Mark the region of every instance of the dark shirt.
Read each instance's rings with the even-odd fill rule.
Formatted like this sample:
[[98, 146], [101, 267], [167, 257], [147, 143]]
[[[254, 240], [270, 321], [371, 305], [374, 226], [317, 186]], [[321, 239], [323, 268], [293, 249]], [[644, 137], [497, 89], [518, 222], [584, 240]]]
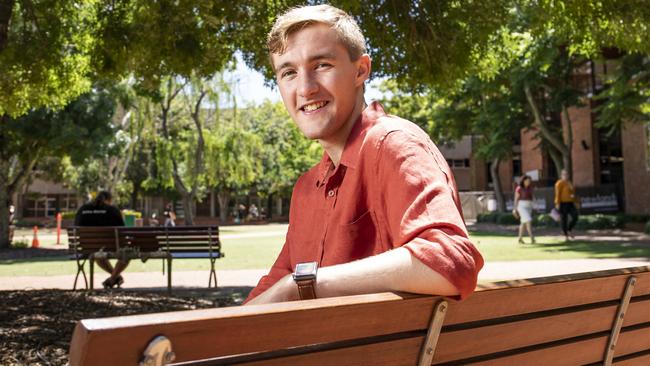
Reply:
[[104, 204], [96, 205], [91, 202], [80, 207], [75, 216], [75, 226], [124, 226], [125, 224], [120, 211], [114, 206]]

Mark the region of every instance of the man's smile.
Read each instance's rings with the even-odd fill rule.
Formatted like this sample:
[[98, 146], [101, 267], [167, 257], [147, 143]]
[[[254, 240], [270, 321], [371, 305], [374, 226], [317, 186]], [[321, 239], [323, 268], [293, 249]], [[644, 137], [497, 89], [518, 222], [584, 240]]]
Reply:
[[310, 113], [308, 112], [313, 112], [320, 109], [329, 103], [330, 102], [324, 101], [318, 101], [320, 102], [316, 102], [304, 105], [302, 107], [298, 108], [304, 112]]

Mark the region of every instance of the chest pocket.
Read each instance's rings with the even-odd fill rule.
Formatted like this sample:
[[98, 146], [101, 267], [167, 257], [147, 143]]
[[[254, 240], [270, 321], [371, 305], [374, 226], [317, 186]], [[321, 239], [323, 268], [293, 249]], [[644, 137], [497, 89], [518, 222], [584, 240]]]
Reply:
[[357, 219], [351, 223], [339, 225], [336, 230], [336, 249], [337, 255], [354, 260], [377, 254], [383, 251], [377, 232], [376, 223], [373, 212], [369, 210], [364, 213]]

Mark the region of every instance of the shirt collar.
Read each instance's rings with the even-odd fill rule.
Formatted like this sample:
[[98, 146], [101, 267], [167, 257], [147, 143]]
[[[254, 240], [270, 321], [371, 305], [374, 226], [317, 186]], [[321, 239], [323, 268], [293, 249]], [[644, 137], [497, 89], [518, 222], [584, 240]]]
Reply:
[[352, 129], [348, 138], [342, 154], [340, 163], [349, 168], [356, 168], [359, 158], [359, 152], [363, 143], [368, 128], [374, 125], [379, 118], [385, 116], [386, 114], [380, 103], [373, 101], [366, 107]]
[[[359, 158], [359, 154], [367, 129], [376, 123], [379, 118], [387, 115], [380, 103], [373, 101], [363, 110], [352, 129], [349, 135], [341, 157], [339, 166], [343, 165], [348, 168], [356, 168]], [[327, 177], [329, 172], [333, 165], [333, 163], [328, 154], [324, 152], [318, 167], [319, 172], [317, 186], [324, 182]]]

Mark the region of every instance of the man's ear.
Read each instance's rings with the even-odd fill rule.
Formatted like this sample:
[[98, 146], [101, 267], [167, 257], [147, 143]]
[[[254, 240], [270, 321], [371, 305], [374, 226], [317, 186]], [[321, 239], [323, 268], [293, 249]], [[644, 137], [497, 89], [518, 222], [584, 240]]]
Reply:
[[371, 70], [371, 60], [368, 54], [362, 54], [357, 61], [357, 75], [356, 79], [357, 85], [363, 84], [369, 77]]

